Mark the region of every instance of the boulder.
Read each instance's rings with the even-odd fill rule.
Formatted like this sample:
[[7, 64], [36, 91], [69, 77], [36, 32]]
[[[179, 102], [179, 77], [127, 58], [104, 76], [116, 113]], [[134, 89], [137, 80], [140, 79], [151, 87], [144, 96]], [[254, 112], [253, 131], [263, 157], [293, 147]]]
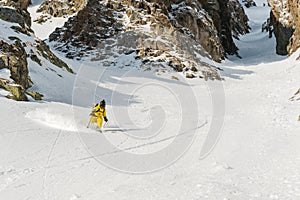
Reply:
[[25, 94], [25, 89], [21, 85], [12, 83], [8, 80], [3, 78], [0, 78], [0, 88], [3, 88], [11, 93], [13, 95], [8, 95], [7, 97], [11, 99], [13, 99], [19, 101], [28, 101], [28, 99], [26, 95]]
[[30, 95], [33, 99], [38, 100], [42, 100], [43, 96], [43, 95], [35, 91], [26, 91], [26, 94]]
[[25, 50], [23, 46], [19, 40], [16, 40], [14, 44], [9, 44], [3, 41], [0, 41], [0, 49], [3, 53], [3, 55], [1, 59], [2, 61], [5, 65], [3, 65], [4, 67], [10, 69], [11, 74], [11, 78], [15, 81], [15, 83], [20, 85], [25, 89], [26, 89], [32, 86], [32, 83], [29, 76], [29, 72], [27, 66], [27, 55]]
[[256, 7], [257, 6], [254, 0], [242, 0], [243, 4], [244, 2], [245, 7], [249, 8], [252, 7]]
[[[61, 68], [65, 68], [68, 72], [73, 73], [73, 71], [65, 62], [60, 59], [51, 51], [49, 47], [45, 42], [40, 40], [36, 40], [37, 44], [37, 49], [39, 54], [48, 60], [53, 64]], [[36, 55], [32, 55], [31, 58], [32, 59], [37, 62], [37, 63], [41, 65], [39, 59], [35, 59]]]
[[28, 6], [31, 4], [31, 0], [7, 0], [6, 3], [7, 6], [11, 6], [22, 10], [27, 10]]
[[189, 79], [194, 78], [196, 77], [194, 74], [190, 73], [186, 73], [186, 78], [191, 78]]
[[[0, 7], [0, 19], [4, 20], [5, 21], [16, 23], [18, 23], [21, 27], [25, 27], [25, 25], [27, 22], [24, 18], [24, 16], [19, 12], [23, 12], [21, 11], [9, 8], [4, 7]], [[26, 25], [30, 25], [31, 22], [28, 22], [30, 23]]]

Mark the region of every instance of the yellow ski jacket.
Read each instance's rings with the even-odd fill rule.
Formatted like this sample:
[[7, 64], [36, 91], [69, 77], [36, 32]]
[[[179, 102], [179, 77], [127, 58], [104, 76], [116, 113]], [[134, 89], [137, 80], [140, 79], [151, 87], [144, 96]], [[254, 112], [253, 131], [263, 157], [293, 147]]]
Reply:
[[102, 107], [100, 107], [100, 104], [96, 104], [94, 107], [92, 112], [94, 115], [95, 116], [99, 118], [106, 117], [106, 109]]

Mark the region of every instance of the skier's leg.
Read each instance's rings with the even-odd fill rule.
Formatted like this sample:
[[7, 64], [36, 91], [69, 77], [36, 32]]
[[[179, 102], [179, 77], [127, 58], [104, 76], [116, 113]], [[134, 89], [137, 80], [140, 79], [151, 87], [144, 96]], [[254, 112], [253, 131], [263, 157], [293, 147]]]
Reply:
[[92, 123], [96, 123], [97, 121], [97, 117], [93, 116], [90, 117], [90, 122]]
[[[88, 129], [90, 126], [91, 125], [94, 125], [92, 124], [97, 123], [97, 117], [94, 116], [90, 116], [90, 120], [87, 126]], [[93, 127], [94, 127], [95, 126], [93, 126]]]
[[102, 117], [98, 117], [97, 120], [97, 121], [98, 126], [101, 130], [103, 121]]

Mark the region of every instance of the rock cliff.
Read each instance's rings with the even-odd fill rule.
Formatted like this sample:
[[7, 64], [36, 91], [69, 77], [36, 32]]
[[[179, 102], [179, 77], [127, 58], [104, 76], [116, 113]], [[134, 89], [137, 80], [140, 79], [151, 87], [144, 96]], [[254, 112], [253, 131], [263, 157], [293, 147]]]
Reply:
[[277, 44], [276, 48], [276, 52], [281, 55], [285, 55], [294, 53], [300, 46], [300, 15], [299, 17], [300, 9], [300, 0], [268, 0], [269, 3], [272, 9], [271, 14], [271, 22], [274, 27], [274, 33], [276, 37]]
[[204, 69], [210, 71], [213, 77], [217, 77], [215, 70], [201, 61], [197, 55], [206, 56], [218, 62], [225, 58], [227, 54], [237, 54], [237, 48], [234, 43], [232, 33], [237, 39], [240, 34], [244, 34], [249, 31], [248, 20], [241, 6], [237, 0], [215, 0], [211, 1], [205, 0], [168, 0], [164, 1], [152, 0], [123, 0], [119, 1], [113, 0], [100, 1], [94, 0], [89, 0], [86, 6], [75, 16], [71, 18], [65, 23], [64, 27], [58, 29], [50, 35], [49, 40], [59, 42], [55, 47], [59, 50], [66, 53], [66, 57], [79, 59], [92, 52], [96, 49], [101, 52], [97, 54], [96, 60], [103, 59], [114, 54], [113, 49], [117, 49], [117, 53], [122, 54], [137, 53], [136, 58], [141, 59], [144, 64], [150, 62], [157, 62], [166, 63], [174, 69], [178, 71], [189, 70], [193, 69], [193, 72]]
[[[33, 85], [29, 72], [28, 59], [30, 59], [42, 66], [41, 59], [47, 60], [57, 66], [63, 68], [72, 73], [72, 70], [61, 60], [55, 56], [44, 42], [35, 37], [33, 32], [31, 29], [31, 18], [27, 10], [26, 10], [31, 1], [15, 1], [9, 0], [4, 2], [0, 2], [0, 21], [2, 27], [6, 27], [5, 30], [1, 30], [6, 34], [0, 36], [0, 70], [8, 69], [10, 75], [7, 77], [0, 77], [0, 87], [5, 89], [10, 92], [9, 98], [17, 100], [28, 100], [27, 94], [36, 99], [41, 99], [42, 96], [36, 92], [27, 90]], [[1, 4], [5, 6], [1, 6]]]
[[40, 6], [37, 11], [38, 12], [40, 12], [51, 15], [55, 17], [61, 17], [71, 15], [76, 13], [83, 8], [86, 4], [88, 0], [70, 0], [66, 1], [56, 0], [45, 0]]

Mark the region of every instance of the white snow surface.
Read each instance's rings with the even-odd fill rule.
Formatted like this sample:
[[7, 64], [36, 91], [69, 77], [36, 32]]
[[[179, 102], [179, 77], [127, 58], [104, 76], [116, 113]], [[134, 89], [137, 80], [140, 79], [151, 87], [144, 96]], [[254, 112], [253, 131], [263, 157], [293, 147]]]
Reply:
[[[64, 17], [54, 17], [48, 14], [37, 12], [37, 10], [41, 4], [43, 2], [39, 0], [33, 0], [32, 5], [29, 6], [28, 11], [30, 13], [31, 17], [32, 25], [31, 27], [34, 31], [37, 37], [38, 37], [43, 40], [48, 38], [51, 33], [58, 27], [62, 27], [69, 17], [73, 17], [72, 16]], [[47, 21], [41, 24], [36, 22], [37, 19], [43, 15], [46, 16], [48, 18]]]
[[[216, 105], [211, 87], [219, 87], [220, 82], [206, 82], [200, 79], [187, 80], [182, 75], [175, 73], [167, 73], [157, 76], [151, 71], [147, 72], [134, 68], [103, 67], [101, 63], [86, 61], [82, 62], [64, 59], [76, 73], [73, 75], [63, 70], [51, 67], [48, 71], [29, 60], [30, 75], [35, 85], [33, 89], [45, 95], [44, 101], [15, 102], [0, 95], [0, 199], [66, 200], [125, 199], [235, 199], [300, 199], [300, 125], [298, 119], [300, 101], [288, 100], [299, 88], [300, 62], [295, 60], [300, 51], [289, 57], [276, 56], [275, 51], [275, 38], [269, 39], [267, 33], [261, 33], [261, 25], [266, 19], [270, 9], [257, 2], [258, 6], [246, 10], [251, 22], [252, 32], [236, 41], [243, 59], [231, 57], [219, 66], [225, 70], [221, 73], [225, 79], [222, 83], [225, 101], [220, 98]], [[89, 113], [93, 104], [99, 102], [102, 98], [106, 98], [108, 122], [104, 133], [98, 133], [93, 125], [88, 130]], [[204, 158], [200, 158], [201, 147], [206, 139], [214, 119], [224, 118], [221, 132], [212, 151]], [[214, 109], [225, 103], [225, 115], [214, 116]], [[148, 156], [142, 163], [135, 159], [144, 155], [162, 155], [162, 159], [151, 162], [155, 157]], [[164, 155], [162, 150], [170, 146], [172, 142], [179, 142], [170, 154]], [[139, 166], [149, 166], [149, 173], [138, 173]], [[163, 164], [176, 153], [179, 158], [169, 163]], [[182, 148], [182, 141], [191, 141], [187, 148]], [[124, 152], [134, 156], [127, 161]], [[180, 80], [173, 80], [170, 76], [175, 76]], [[107, 141], [114, 147], [105, 146]], [[150, 168], [158, 164], [157, 170]]]

